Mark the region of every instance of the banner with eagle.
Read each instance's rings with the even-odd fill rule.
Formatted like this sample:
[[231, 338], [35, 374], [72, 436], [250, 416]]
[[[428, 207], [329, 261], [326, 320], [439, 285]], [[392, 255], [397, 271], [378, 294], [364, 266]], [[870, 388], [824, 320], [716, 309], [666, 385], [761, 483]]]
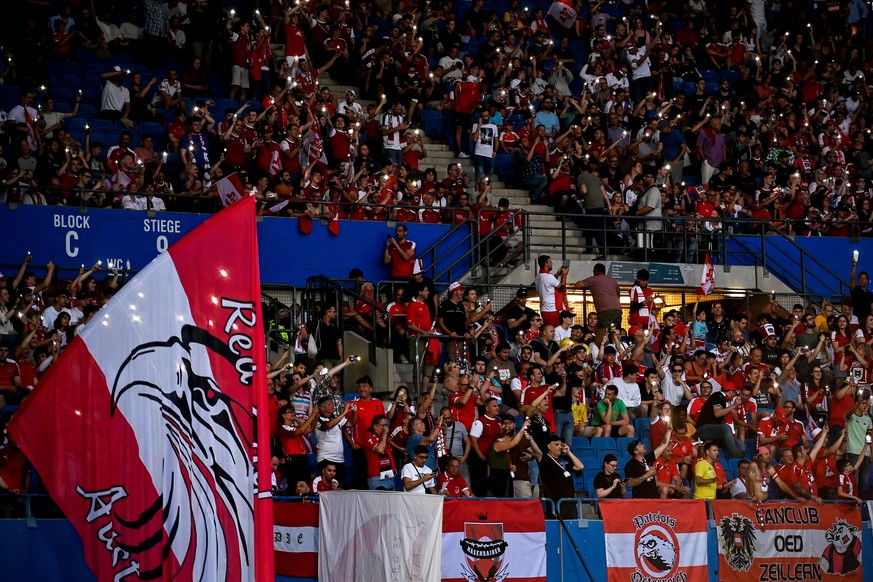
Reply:
[[856, 504], [827, 504], [771, 502], [753, 504], [744, 501], [714, 500], [712, 504], [718, 542], [720, 579], [726, 581], [793, 580], [839, 580], [850, 582], [864, 580], [861, 559], [861, 512]]
[[[264, 338], [261, 310], [254, 198], [244, 197], [191, 232], [155, 259], [90, 320], [23, 403], [10, 424], [10, 434], [33, 463], [50, 494], [76, 528], [83, 542], [85, 558], [99, 581], [165, 580], [186, 581], [273, 580], [273, 547], [269, 442], [266, 422], [256, 423], [258, 411], [267, 419]], [[259, 441], [265, 461], [258, 464]]]
[[638, 500], [603, 500], [599, 505], [603, 520], [606, 550], [607, 582], [622, 582], [630, 580], [669, 580], [689, 582], [708, 582], [707, 533], [706, 506], [703, 500], [647, 500], [643, 503]]

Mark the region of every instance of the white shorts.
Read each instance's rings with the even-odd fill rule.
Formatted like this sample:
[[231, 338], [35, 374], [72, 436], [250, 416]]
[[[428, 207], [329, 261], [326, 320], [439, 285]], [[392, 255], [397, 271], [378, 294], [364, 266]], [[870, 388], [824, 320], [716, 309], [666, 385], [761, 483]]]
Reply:
[[231, 86], [238, 86], [242, 88], [249, 88], [249, 69], [242, 67], [234, 65], [232, 68], [232, 79]]

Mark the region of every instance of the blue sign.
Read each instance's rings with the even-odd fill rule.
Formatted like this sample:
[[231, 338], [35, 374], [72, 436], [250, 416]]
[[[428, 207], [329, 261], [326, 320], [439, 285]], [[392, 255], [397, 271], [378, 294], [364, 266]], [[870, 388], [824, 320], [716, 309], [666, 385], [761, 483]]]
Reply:
[[[32, 252], [32, 265], [46, 265], [50, 260], [58, 267], [60, 278], [72, 278], [81, 266], [89, 267], [100, 260], [104, 269], [139, 271], [160, 253], [207, 219], [211, 215], [156, 212], [19, 205], [13, 208], [0, 207], [0, 230], [11, 244], [0, 245], [0, 273], [7, 276], [14, 275], [27, 252]], [[326, 222], [316, 220], [308, 236], [301, 233], [296, 219], [265, 216], [258, 226], [261, 279], [264, 284], [303, 286], [309, 276], [322, 275], [334, 278], [346, 278], [352, 269], [360, 268], [368, 280], [377, 281], [391, 278], [388, 268], [383, 262], [386, 235], [394, 235], [394, 223], [359, 221], [340, 221], [339, 235], [329, 233]], [[409, 239], [417, 244], [417, 253], [421, 253], [450, 231], [450, 225], [409, 224]], [[455, 245], [440, 261], [452, 261], [469, 252], [469, 233], [464, 229], [453, 237]], [[222, 254], [222, 249], [203, 249], [204, 264]]]

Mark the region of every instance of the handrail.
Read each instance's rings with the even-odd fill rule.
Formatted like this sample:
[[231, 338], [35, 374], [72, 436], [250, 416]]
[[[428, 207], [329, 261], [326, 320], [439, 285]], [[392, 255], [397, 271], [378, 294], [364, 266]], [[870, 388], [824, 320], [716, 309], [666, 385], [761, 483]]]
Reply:
[[[438, 258], [449, 255], [459, 248], [463, 248], [468, 241], [472, 240], [474, 228], [472, 220], [467, 220], [456, 224], [446, 233], [420, 254], [417, 258], [429, 257], [431, 261], [426, 265], [422, 264], [425, 272], [429, 271], [433, 274], [431, 278], [435, 283], [439, 282], [443, 283], [440, 277], [446, 274], [447, 270], [451, 275], [451, 267], [467, 257], [472, 253], [472, 248], [460, 258], [453, 262], [448, 268], [437, 274], [436, 269]], [[466, 235], [462, 239], [452, 242], [451, 241], [457, 231], [463, 228], [468, 228]], [[451, 243], [447, 249], [443, 243], [447, 242]], [[451, 276], [448, 281], [443, 284], [448, 285], [451, 281]]]

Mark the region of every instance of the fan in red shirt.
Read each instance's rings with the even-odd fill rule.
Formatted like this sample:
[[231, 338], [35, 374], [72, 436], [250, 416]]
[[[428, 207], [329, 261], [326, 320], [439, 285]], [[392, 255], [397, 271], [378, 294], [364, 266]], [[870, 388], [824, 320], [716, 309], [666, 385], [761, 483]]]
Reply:
[[468, 486], [465, 479], [459, 473], [460, 461], [455, 458], [450, 458], [447, 462], [445, 471], [439, 474], [437, 480], [437, 488], [440, 495], [454, 498], [469, 497], [473, 497], [472, 492]]
[[481, 394], [478, 394], [471, 388], [470, 377], [465, 375], [459, 378], [457, 384], [459, 391], [449, 394], [448, 404], [454, 420], [464, 425], [469, 432], [477, 418], [477, 407], [482, 404]]
[[671, 447], [665, 447], [660, 457], [654, 461], [653, 467], [656, 472], [656, 481], [658, 488], [660, 499], [681, 499], [690, 497], [690, 488], [682, 484], [678, 465], [673, 458]]

